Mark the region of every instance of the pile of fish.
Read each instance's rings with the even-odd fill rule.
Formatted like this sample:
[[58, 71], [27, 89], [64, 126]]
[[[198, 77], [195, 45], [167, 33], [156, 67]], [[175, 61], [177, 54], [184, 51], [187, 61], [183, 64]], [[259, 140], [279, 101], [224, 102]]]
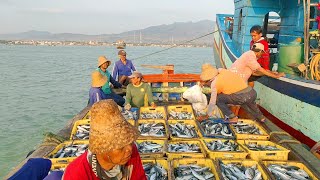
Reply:
[[166, 133], [164, 124], [162, 123], [148, 123], [142, 124], [144, 123], [140, 124], [139, 123], [138, 129], [140, 132], [142, 136], [148, 136], [161, 137], [165, 137]]
[[254, 134], [261, 135], [263, 134], [258, 127], [253, 124], [250, 124], [238, 122], [239, 123], [233, 124], [233, 126], [238, 134]]
[[152, 113], [146, 112], [141, 112], [140, 115], [140, 119], [166, 119], [163, 117], [165, 117], [163, 113], [161, 112], [156, 112]]
[[191, 144], [183, 142], [184, 143], [170, 144], [168, 146], [168, 152], [183, 152], [200, 153], [201, 151], [200, 147], [196, 144], [191, 143]]
[[247, 143], [249, 144], [245, 144], [248, 148], [249, 149], [255, 151], [276, 151], [281, 150], [275, 146], [268, 145], [264, 145], [253, 143]]
[[233, 136], [233, 135], [230, 129], [229, 129], [227, 124], [217, 123], [210, 120], [204, 120], [206, 121], [202, 121], [200, 124], [203, 130], [204, 130], [205, 136], [223, 136], [227, 138], [232, 138]]
[[150, 141], [144, 141], [140, 143], [137, 143], [137, 145], [139, 153], [156, 153], [163, 152], [163, 146], [160, 144], [155, 143]]
[[181, 165], [175, 168], [174, 167], [174, 172], [175, 180], [213, 180], [215, 179], [214, 175], [209, 167], [203, 167], [195, 164], [192, 164], [188, 165]]
[[227, 140], [223, 142], [220, 140], [212, 140], [214, 141], [206, 142], [206, 146], [207, 146], [209, 150], [214, 151], [235, 151], [240, 152], [239, 145], [236, 143], [229, 140]]
[[81, 125], [77, 126], [77, 130], [75, 135], [73, 135], [72, 139], [76, 139], [81, 140], [89, 139], [90, 125], [91, 124], [83, 124], [85, 125]]
[[167, 170], [163, 168], [160, 164], [156, 163], [158, 164], [149, 163], [145, 163], [144, 165], [143, 163], [143, 167], [146, 174], [148, 180], [167, 180], [168, 178], [168, 174]]
[[299, 168], [299, 167], [287, 165], [271, 164], [268, 167], [269, 171], [275, 176], [277, 180], [287, 180], [294, 179], [303, 180], [307, 180], [311, 179], [310, 177], [304, 170]]
[[188, 120], [193, 119], [193, 113], [191, 112], [182, 112], [170, 111], [169, 114], [169, 119], [180, 120]]
[[134, 112], [127, 110], [125, 110], [121, 112], [123, 116], [126, 120], [137, 120], [138, 118], [137, 111], [132, 111]]
[[194, 125], [190, 125], [186, 124], [177, 123], [175, 124], [169, 124], [170, 131], [172, 135], [172, 136], [182, 138], [197, 138], [198, 136], [195, 129]]
[[239, 180], [237, 179], [246, 180], [262, 180], [262, 174], [258, 169], [256, 165], [254, 165], [250, 167], [246, 167], [238, 163], [222, 164], [224, 163], [220, 162], [220, 167], [222, 175], [225, 180]]
[[88, 148], [88, 144], [70, 144], [72, 145], [68, 145], [64, 146], [56, 152], [56, 154], [50, 156], [49, 158], [60, 158], [73, 157], [77, 157], [83, 154]]

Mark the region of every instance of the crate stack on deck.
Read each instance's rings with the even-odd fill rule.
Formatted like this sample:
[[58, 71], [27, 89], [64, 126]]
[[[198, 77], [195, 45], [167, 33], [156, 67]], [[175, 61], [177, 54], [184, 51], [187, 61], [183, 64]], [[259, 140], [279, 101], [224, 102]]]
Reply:
[[[133, 125], [137, 127], [141, 134], [136, 142], [148, 179], [188, 179], [194, 177], [201, 179], [254, 179], [256, 175], [262, 177], [259, 179], [276, 179], [280, 176], [290, 176], [284, 172], [280, 175], [272, 169], [277, 165], [282, 168], [287, 167], [295, 169], [299, 174], [293, 174], [293, 176], [298, 176], [304, 173], [297, 169], [301, 169], [309, 175], [310, 179], [317, 179], [307, 167], [300, 162], [288, 161], [288, 155], [290, 151], [277, 143], [269, 141], [269, 135], [265, 129], [257, 122], [253, 120], [241, 119], [235, 124], [229, 124], [220, 119], [209, 119], [199, 122], [194, 112], [191, 105], [171, 105], [167, 106], [133, 108], [132, 111], [136, 111], [138, 117], [134, 119], [126, 119]], [[85, 148], [88, 143], [88, 139], [87, 132], [90, 127], [90, 110], [85, 118], [75, 122], [70, 136], [70, 140], [59, 145], [48, 156], [53, 162], [52, 169], [58, 169], [62, 170], [78, 156], [83, 153], [83, 149], [79, 152], [72, 153], [72, 157], [64, 157], [63, 153], [70, 154], [70, 149], [74, 150], [79, 147]], [[243, 171], [243, 176], [238, 171]]]

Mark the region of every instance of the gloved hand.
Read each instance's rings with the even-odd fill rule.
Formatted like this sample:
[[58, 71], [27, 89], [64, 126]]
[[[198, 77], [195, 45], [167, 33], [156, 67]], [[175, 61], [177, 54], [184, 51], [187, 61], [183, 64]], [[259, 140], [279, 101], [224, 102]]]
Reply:
[[157, 107], [156, 106], [156, 105], [153, 101], [151, 104], [152, 109], [153, 108]]
[[129, 104], [127, 104], [124, 106], [125, 110], [130, 110], [131, 109], [131, 105]]

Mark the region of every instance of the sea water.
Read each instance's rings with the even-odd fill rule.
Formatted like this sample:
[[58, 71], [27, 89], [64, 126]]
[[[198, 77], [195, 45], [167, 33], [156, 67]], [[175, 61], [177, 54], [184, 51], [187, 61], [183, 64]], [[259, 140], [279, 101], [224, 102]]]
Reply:
[[[118, 50], [114, 47], [102, 46], [24, 46], [0, 45], [0, 97], [1, 101], [0, 110], [0, 180], [20, 162], [25, 158], [28, 152], [36, 148], [42, 141], [44, 137], [43, 133], [50, 132], [57, 133], [65, 124], [69, 120], [86, 106], [88, 99], [88, 93], [90, 86], [91, 78], [90, 74], [96, 68], [98, 56], [104, 55], [112, 60], [112, 65], [107, 69], [112, 72], [113, 64], [118, 59], [117, 54]], [[200, 73], [202, 63], [214, 63], [212, 48], [180, 48], [175, 48], [140, 59], [132, 60], [137, 69], [143, 73], [161, 73], [161, 70], [141, 68], [141, 64], [156, 65], [175, 64], [175, 73]], [[165, 49], [160, 47], [127, 47], [127, 58], [132, 59]]]

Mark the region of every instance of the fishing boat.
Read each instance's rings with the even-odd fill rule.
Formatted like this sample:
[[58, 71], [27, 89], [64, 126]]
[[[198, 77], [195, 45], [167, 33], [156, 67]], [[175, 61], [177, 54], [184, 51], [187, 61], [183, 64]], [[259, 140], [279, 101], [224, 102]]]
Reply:
[[278, 79], [263, 77], [257, 80], [254, 87], [258, 95], [257, 99], [261, 109], [267, 117], [280, 127], [310, 147], [316, 144], [320, 139], [320, 93], [319, 50], [319, 32], [316, 20], [319, 14], [319, 6], [318, 1], [312, 0], [286, 1], [288, 0], [270, 0], [266, 1], [256, 0], [234, 0], [235, 9], [233, 14], [217, 14], [214, 38], [215, 63], [218, 67], [225, 68], [230, 68], [231, 64], [243, 53], [249, 50], [251, 38], [250, 33], [250, 28], [254, 25], [260, 25], [263, 30], [263, 35], [268, 39], [270, 52], [270, 65], [278, 66], [278, 71], [286, 73], [286, 76]]
[[115, 44], [116, 48], [119, 49], [125, 49], [126, 47], [126, 43], [122, 40], [118, 40]]

